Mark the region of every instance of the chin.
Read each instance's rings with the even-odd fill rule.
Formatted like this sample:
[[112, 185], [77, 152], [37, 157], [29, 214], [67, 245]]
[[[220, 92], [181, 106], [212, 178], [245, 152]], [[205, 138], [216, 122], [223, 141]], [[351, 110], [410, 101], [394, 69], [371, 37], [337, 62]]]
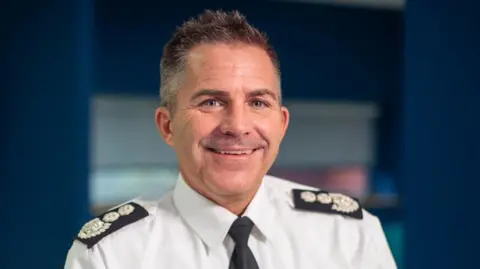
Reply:
[[207, 179], [210, 182], [206, 182], [211, 188], [216, 190], [219, 194], [228, 195], [237, 195], [250, 192], [258, 187], [259, 183], [255, 176], [250, 173], [242, 173], [237, 171], [233, 172], [228, 171], [224, 173], [216, 173]]

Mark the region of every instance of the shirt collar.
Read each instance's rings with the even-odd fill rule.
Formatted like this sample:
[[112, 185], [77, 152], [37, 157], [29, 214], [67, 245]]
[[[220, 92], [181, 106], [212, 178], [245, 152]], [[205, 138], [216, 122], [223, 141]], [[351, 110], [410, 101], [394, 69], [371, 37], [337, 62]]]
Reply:
[[[209, 248], [213, 248], [218, 245], [222, 244], [233, 222], [236, 220], [237, 216], [226, 209], [209, 200], [198, 193], [188, 185], [180, 174], [174, 190], [173, 197], [175, 205], [180, 214]], [[272, 232], [273, 212], [267, 192], [262, 181], [262, 183], [254, 198], [242, 216], [247, 216], [254, 222], [255, 226], [267, 239], [270, 238]]]
[[267, 239], [271, 239], [272, 237], [275, 225], [273, 225], [274, 219], [274, 207], [269, 198], [264, 182], [263, 181], [253, 199], [247, 208], [243, 216], [248, 216], [252, 220], [255, 225], [255, 228]]

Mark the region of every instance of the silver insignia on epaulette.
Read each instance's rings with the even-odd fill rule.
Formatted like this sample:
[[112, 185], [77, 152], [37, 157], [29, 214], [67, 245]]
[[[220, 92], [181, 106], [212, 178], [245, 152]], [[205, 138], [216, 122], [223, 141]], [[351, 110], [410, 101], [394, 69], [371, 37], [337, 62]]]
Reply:
[[313, 192], [307, 191], [303, 191], [305, 192], [302, 192], [300, 196], [302, 200], [306, 201], [304, 202], [312, 203], [316, 201], [316, 196]]
[[325, 193], [319, 193], [317, 196], [317, 201], [323, 204], [331, 204], [333, 200], [331, 196], [329, 194]]
[[103, 218], [102, 219], [103, 221], [108, 222], [113, 222], [117, 220], [120, 216], [120, 214], [116, 212], [110, 212], [106, 214], [105, 214]]
[[333, 201], [334, 205], [333, 203], [332, 209], [338, 211], [342, 212], [349, 213], [353, 212], [359, 209], [360, 207], [357, 201], [356, 201], [350, 197], [347, 196], [339, 193], [330, 193], [329, 196], [332, 197]]
[[111, 225], [110, 223], [107, 223], [103, 221], [98, 218], [95, 218], [84, 225], [78, 235], [78, 237], [82, 239], [86, 239], [94, 237], [106, 231]]
[[128, 204], [126, 205], [121, 206], [118, 210], [118, 212], [121, 216], [125, 216], [130, 214], [134, 211], [135, 207], [129, 204]]

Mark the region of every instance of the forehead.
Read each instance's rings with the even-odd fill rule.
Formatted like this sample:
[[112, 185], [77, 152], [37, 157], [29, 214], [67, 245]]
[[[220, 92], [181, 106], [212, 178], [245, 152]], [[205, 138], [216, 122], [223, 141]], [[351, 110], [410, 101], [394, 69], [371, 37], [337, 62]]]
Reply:
[[[271, 88], [278, 84], [278, 77], [274, 66], [268, 54], [261, 48], [255, 46], [239, 44], [234, 45], [226, 44], [204, 44], [196, 47], [189, 52], [187, 59], [187, 75], [193, 79], [198, 83], [209, 83], [229, 84], [227, 86], [232, 86], [232, 84], [243, 84], [243, 87], [266, 87]], [[256, 84], [264, 84], [262, 85], [254, 85]]]

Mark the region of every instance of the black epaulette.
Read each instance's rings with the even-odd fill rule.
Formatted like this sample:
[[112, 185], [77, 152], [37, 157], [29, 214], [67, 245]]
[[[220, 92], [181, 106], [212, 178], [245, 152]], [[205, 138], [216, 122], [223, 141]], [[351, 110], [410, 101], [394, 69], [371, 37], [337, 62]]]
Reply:
[[357, 219], [363, 219], [363, 210], [358, 200], [340, 193], [331, 193], [324, 191], [318, 191], [298, 189], [293, 189], [293, 195], [294, 205], [296, 209], [306, 210], [311, 211], [334, 214], [338, 214]]
[[76, 240], [77, 240], [85, 244], [88, 248], [92, 247], [105, 237], [126, 226], [148, 216], [149, 214], [145, 208], [134, 202], [130, 202], [110, 210], [98, 216], [85, 224], [77, 235]]

